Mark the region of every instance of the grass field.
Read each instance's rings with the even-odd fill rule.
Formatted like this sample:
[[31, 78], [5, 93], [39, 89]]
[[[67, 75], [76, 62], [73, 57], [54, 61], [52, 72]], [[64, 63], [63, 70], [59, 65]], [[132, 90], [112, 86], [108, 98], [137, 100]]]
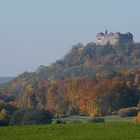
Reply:
[[92, 123], [72, 124], [73, 123], [65, 124], [60, 124], [44, 125], [24, 126], [16, 126], [4, 127], [0, 127], [0, 140], [140, 140], [140, 124], [136, 124], [132, 122], [122, 121], [116, 121], [118, 122], [113, 121], [115, 122], [97, 123]]

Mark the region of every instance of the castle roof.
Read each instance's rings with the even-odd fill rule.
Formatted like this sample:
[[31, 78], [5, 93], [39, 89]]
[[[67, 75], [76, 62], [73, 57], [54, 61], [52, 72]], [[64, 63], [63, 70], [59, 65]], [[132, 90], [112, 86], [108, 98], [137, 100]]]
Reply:
[[113, 36], [115, 34], [111, 32], [110, 31], [109, 36]]
[[133, 36], [133, 34], [129, 32], [125, 33], [129, 36]]
[[115, 37], [119, 38], [121, 34], [120, 32], [116, 32], [115, 34], [114, 32]]
[[122, 34], [119, 32], [114, 33], [117, 35], [118, 35]]
[[98, 37], [104, 36], [104, 34], [105, 33], [101, 32], [97, 34], [97, 38]]

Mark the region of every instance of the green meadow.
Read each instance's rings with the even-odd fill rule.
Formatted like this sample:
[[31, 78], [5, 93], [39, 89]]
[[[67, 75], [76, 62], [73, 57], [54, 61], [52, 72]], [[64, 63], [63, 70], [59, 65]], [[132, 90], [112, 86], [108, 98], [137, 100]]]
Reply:
[[128, 121], [108, 121], [104, 123], [94, 123], [84, 122], [80, 124], [66, 123], [68, 124], [56, 124], [44, 125], [18, 126], [0, 127], [0, 140], [140, 140], [140, 124], [138, 124]]

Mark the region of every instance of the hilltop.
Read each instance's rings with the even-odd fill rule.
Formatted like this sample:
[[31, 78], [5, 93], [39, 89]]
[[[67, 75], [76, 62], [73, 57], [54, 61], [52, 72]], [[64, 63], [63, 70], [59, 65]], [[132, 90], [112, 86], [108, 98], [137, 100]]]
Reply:
[[140, 66], [140, 44], [122, 45], [112, 45], [114, 46], [108, 45], [100, 46], [93, 43], [90, 43], [85, 46], [81, 44], [79, 44], [75, 45], [63, 59], [57, 61], [50, 66], [48, 67], [42, 66], [34, 73], [35, 75], [36, 76], [45, 80], [58, 80], [68, 78], [68, 77], [83, 76], [87, 75], [90, 76], [96, 75], [98, 73], [103, 72], [107, 72], [115, 70], [122, 70], [132, 68], [136, 68]]
[[97, 74], [98, 73], [103, 72], [107, 72], [115, 70], [119, 70], [130, 69], [136, 68], [140, 66], [140, 44], [122, 45], [117, 45], [113, 46], [109, 45], [101, 46], [94, 43], [90, 43], [85, 46], [81, 44], [74, 45], [71, 50], [67, 53], [63, 59], [59, 60], [48, 66], [40, 66], [35, 72], [31, 73], [26, 72], [18, 76], [20, 80], [20, 77], [28, 78], [26, 79], [30, 81], [37, 79], [36, 80], [46, 81], [46, 80], [50, 81], [55, 80], [60, 80], [71, 77], [84, 76], [92, 76]]

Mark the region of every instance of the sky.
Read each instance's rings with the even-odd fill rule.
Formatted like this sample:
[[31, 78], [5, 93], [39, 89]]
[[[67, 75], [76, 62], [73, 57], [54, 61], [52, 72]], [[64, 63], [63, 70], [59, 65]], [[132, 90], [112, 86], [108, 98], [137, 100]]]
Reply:
[[36, 70], [40, 65], [48, 65], [54, 62], [59, 59], [63, 58], [65, 54], [69, 51], [74, 44], [81, 43], [86, 44], [90, 42], [95, 42], [97, 33], [102, 31], [103, 33], [107, 27], [109, 32], [114, 32], [119, 31], [123, 33], [129, 32], [133, 33], [135, 42], [140, 42], [140, 15], [139, 17], [140, 9], [140, 0], [0, 0], [0, 76], [15, 76], [25, 71], [31, 72]]

